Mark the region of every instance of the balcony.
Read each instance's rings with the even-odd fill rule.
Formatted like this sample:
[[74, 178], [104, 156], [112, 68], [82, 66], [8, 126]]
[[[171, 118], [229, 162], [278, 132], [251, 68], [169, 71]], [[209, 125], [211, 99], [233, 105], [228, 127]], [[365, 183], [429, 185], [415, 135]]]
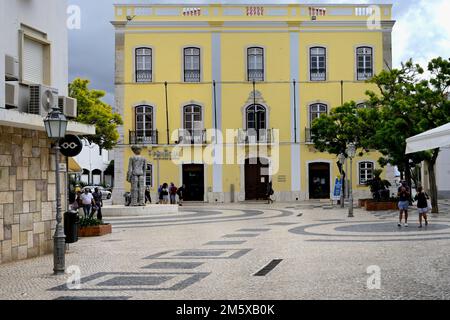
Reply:
[[358, 69], [357, 76], [357, 80], [368, 80], [372, 78], [373, 76], [373, 71], [370, 69]]
[[136, 70], [136, 82], [142, 83], [143, 82], [152, 82], [152, 71], [150, 70]]
[[306, 128], [305, 131], [305, 143], [309, 144], [313, 144], [313, 135], [310, 128]]
[[238, 136], [238, 144], [271, 144], [275, 141], [273, 131], [272, 129], [261, 129], [257, 130], [253, 129], [243, 130], [245, 129], [239, 129]]
[[140, 130], [136, 131], [130, 131], [129, 134], [129, 143], [131, 144], [144, 145], [157, 145], [158, 143], [158, 131], [156, 130]]
[[310, 80], [313, 81], [325, 81], [326, 79], [326, 72], [321, 70], [319, 71], [315, 70], [311, 70], [310, 76]]
[[189, 130], [185, 129], [179, 129], [178, 132], [178, 138], [179, 136], [178, 143], [181, 144], [188, 145], [205, 144], [207, 143], [206, 134], [206, 130], [204, 129]]
[[184, 73], [184, 81], [187, 82], [193, 83], [200, 82], [200, 71], [198, 70], [185, 70]]
[[264, 70], [262, 69], [248, 69], [248, 81], [264, 81]]

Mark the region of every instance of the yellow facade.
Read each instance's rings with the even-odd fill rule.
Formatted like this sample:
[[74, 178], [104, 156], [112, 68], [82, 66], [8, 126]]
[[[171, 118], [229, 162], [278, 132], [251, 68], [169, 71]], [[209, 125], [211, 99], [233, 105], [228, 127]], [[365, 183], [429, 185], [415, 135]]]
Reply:
[[[249, 200], [261, 193], [261, 184], [272, 180], [276, 198], [283, 201], [297, 201], [318, 197], [317, 192], [321, 192], [320, 198], [332, 198], [334, 181], [339, 175], [336, 156], [318, 152], [309, 141], [307, 132], [310, 127], [312, 104], [326, 105], [326, 112], [346, 101], [364, 102], [366, 89], [375, 89], [357, 77], [357, 48], [363, 47], [370, 48], [370, 60], [365, 67], [377, 73], [391, 64], [391, 33], [394, 23], [391, 19], [392, 5], [372, 7], [365, 5], [188, 5], [116, 5], [114, 25], [116, 33], [116, 111], [123, 115], [125, 125], [121, 129], [121, 142], [115, 152], [116, 168], [114, 202], [122, 202], [122, 193], [130, 189], [125, 177], [132, 144], [141, 145], [152, 169], [150, 181], [154, 195], [159, 184], [173, 182], [177, 185], [195, 180], [195, 187], [202, 180], [201, 190], [196, 189], [197, 201], [224, 202]], [[209, 134], [204, 142], [200, 136], [194, 145], [180, 144], [180, 129], [189, 129], [196, 133], [204, 129], [216, 129], [224, 134], [226, 129], [241, 130], [233, 140], [213, 142]], [[244, 162], [257, 147], [268, 150], [271, 168], [280, 168], [268, 177], [250, 173], [251, 165]], [[310, 81], [310, 53], [313, 46], [325, 49], [325, 81]], [[359, 162], [370, 162], [377, 168], [378, 153], [370, 153], [354, 159], [353, 172], [353, 187], [357, 198], [368, 193], [367, 187], [360, 185], [361, 172]], [[185, 48], [197, 48], [199, 64], [194, 68], [199, 82], [186, 82], [185, 75]], [[185, 158], [191, 149], [199, 153], [214, 149], [218, 164], [214, 165], [203, 158], [189, 161]], [[221, 164], [219, 154], [226, 156], [231, 151], [244, 154], [242, 160]], [[260, 132], [255, 145], [245, 140], [245, 131], [253, 126]], [[256, 65], [264, 77], [253, 86], [248, 69]], [[201, 118], [194, 118], [184, 113], [184, 106], [197, 105], [201, 111]], [[137, 120], [137, 106], [151, 106], [151, 117]], [[137, 74], [152, 75], [146, 82], [137, 82]], [[248, 57], [252, 47], [258, 48], [258, 58]], [[150, 49], [144, 58], [137, 56], [142, 48]], [[146, 139], [150, 132], [158, 132], [158, 139]], [[157, 151], [173, 154], [158, 159]], [[278, 130], [279, 141], [273, 141], [275, 133], [269, 129]], [[262, 106], [255, 114], [252, 110], [253, 105]], [[184, 118], [197, 120], [195, 126]], [[249, 59], [260, 64], [248, 63]], [[252, 116], [259, 120], [252, 123]], [[189, 167], [188, 163], [200, 165]]]

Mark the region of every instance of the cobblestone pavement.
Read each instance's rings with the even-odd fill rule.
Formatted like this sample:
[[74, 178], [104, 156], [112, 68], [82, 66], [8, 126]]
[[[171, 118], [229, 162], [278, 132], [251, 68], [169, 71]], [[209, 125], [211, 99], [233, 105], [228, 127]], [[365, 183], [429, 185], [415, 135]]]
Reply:
[[[23, 261], [0, 265], [0, 299], [198, 299], [450, 299], [450, 201], [441, 203], [442, 214], [430, 217], [430, 226], [418, 230], [416, 209], [411, 211], [409, 228], [397, 228], [397, 212], [370, 213], [359, 209], [355, 209], [355, 218], [347, 218], [347, 210], [312, 202], [289, 204], [200, 205], [183, 207], [179, 214], [142, 217], [121, 217], [108, 219], [113, 225], [113, 234], [97, 238], [84, 238], [72, 245], [66, 256], [66, 266], [73, 275], [52, 276], [53, 259], [51, 255]], [[75, 282], [68, 282], [78, 271], [82, 274], [79, 289], [71, 289]]]

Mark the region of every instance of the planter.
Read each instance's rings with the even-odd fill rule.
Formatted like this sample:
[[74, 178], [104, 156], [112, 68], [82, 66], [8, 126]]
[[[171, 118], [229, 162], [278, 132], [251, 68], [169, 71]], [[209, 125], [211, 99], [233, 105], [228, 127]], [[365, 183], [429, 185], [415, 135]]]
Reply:
[[78, 230], [78, 236], [81, 237], [92, 237], [101, 236], [112, 233], [112, 225], [110, 224], [104, 224], [104, 225], [81, 227]]
[[398, 202], [396, 201], [385, 201], [379, 202], [372, 200], [366, 200], [365, 203], [365, 207], [367, 211], [378, 211], [397, 210], [398, 208]]
[[361, 208], [366, 206], [366, 202], [372, 200], [370, 199], [359, 199], [358, 202], [358, 206]]

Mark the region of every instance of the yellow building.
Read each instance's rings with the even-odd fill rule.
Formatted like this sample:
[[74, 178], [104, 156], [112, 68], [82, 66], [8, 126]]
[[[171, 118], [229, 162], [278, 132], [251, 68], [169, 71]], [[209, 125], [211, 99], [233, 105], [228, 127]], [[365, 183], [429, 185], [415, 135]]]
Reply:
[[[113, 197], [115, 203], [123, 203], [123, 193], [131, 188], [125, 179], [132, 144], [141, 145], [148, 160], [148, 175], [146, 180], [154, 197], [160, 184], [173, 182], [177, 185], [186, 184], [186, 200], [213, 202], [234, 202], [264, 198], [269, 180], [273, 182], [276, 199], [280, 201], [332, 198], [335, 179], [339, 176], [336, 156], [318, 152], [311, 143], [309, 128], [315, 118], [346, 101], [354, 100], [364, 108], [365, 91], [372, 87], [364, 81], [391, 64], [392, 5], [261, 5], [181, 5], [116, 5], [114, 22], [116, 43], [116, 110], [124, 117], [124, 126], [120, 129], [121, 141], [115, 152], [115, 191]], [[353, 172], [355, 198], [367, 195], [369, 189], [362, 184], [371, 176], [379, 155], [373, 152], [354, 159]]]

